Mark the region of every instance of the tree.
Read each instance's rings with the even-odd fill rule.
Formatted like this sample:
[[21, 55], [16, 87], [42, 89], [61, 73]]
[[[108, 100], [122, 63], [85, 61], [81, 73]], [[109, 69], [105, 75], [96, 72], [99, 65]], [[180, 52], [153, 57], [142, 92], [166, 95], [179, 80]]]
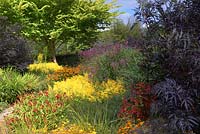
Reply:
[[114, 15], [116, 15], [116, 12], [110, 13], [109, 10], [115, 7], [113, 2], [106, 4], [104, 0], [93, 0], [95, 1], [87, 0], [7, 0], [9, 1], [2, 0], [0, 3], [0, 14], [8, 17], [11, 22], [15, 23], [19, 23], [23, 25], [23, 29], [22, 34], [26, 37], [33, 40], [38, 43], [43, 43], [47, 47], [48, 51], [48, 56], [50, 60], [56, 62], [56, 48], [58, 44], [63, 44], [72, 39], [76, 42], [72, 45], [77, 45], [81, 44], [85, 46], [95, 41], [96, 37], [98, 33], [98, 29], [103, 29], [107, 27], [110, 23]]

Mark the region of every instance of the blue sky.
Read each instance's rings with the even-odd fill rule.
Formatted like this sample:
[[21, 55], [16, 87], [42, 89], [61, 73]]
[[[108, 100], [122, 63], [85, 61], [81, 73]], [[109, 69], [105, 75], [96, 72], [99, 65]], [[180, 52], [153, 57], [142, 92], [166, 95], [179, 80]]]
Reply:
[[[117, 17], [121, 19], [125, 22], [123, 23], [126, 23], [128, 22], [128, 18], [129, 18], [134, 15], [134, 13], [133, 9], [135, 9], [138, 5], [137, 1], [135, 0], [118, 0], [117, 3], [117, 5], [121, 5], [121, 7], [116, 10], [118, 10], [126, 13], [125, 14], [121, 14], [121, 15]], [[112, 0], [107, 0], [108, 2]]]

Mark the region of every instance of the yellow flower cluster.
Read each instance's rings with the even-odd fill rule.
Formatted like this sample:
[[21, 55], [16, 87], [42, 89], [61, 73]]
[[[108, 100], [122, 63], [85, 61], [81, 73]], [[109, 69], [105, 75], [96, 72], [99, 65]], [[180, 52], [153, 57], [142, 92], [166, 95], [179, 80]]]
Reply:
[[87, 74], [83, 76], [81, 75], [77, 75], [65, 80], [66, 81], [55, 82], [53, 88], [49, 88], [52, 90], [57, 93], [64, 92], [62, 93], [66, 93], [67, 96], [74, 96], [85, 97], [89, 97], [94, 93], [95, 89], [93, 85], [89, 81], [88, 76]]
[[133, 124], [132, 121], [128, 120], [125, 125], [119, 128], [118, 133], [119, 134], [130, 134], [128, 133], [137, 134], [133, 132], [135, 131], [135, 130], [141, 127], [144, 123], [144, 121], [138, 120], [138, 123], [137, 124]]
[[122, 82], [120, 81], [109, 80], [105, 82], [99, 84], [95, 84], [90, 81], [87, 73], [83, 75], [77, 75], [67, 79], [65, 81], [55, 82], [53, 88], [50, 87], [49, 90], [58, 93], [62, 92], [64, 93], [68, 96], [85, 98], [91, 100], [89, 101], [94, 101], [99, 100], [106, 99], [115, 95], [123, 93], [125, 90]]
[[67, 126], [63, 125], [60, 127], [56, 129], [51, 131], [50, 134], [96, 134], [95, 130], [90, 126], [87, 127], [87, 130], [82, 129], [80, 126], [73, 124], [74, 125], [70, 125], [66, 127]]
[[50, 62], [49, 63], [45, 63], [31, 64], [28, 66], [29, 71], [37, 72], [48, 73], [53, 72], [57, 70], [62, 69], [62, 66], [60, 66], [56, 63]]
[[31, 134], [48, 134], [48, 129], [49, 128], [45, 127], [40, 129], [32, 128]]
[[100, 100], [105, 99], [107, 99], [112, 96], [115, 95], [122, 93], [125, 91], [124, 87], [122, 82], [118, 80], [117, 81], [113, 80], [109, 80], [111, 79], [108, 80], [103, 82], [99, 85], [97, 85], [97, 88], [100, 87], [104, 89], [102, 90], [97, 91], [99, 90], [97, 90], [95, 96], [99, 98]]

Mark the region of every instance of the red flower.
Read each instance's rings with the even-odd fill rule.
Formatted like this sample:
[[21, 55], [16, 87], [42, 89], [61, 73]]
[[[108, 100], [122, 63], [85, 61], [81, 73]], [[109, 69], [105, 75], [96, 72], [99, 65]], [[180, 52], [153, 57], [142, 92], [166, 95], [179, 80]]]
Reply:
[[49, 95], [48, 91], [46, 91], [44, 92], [45, 96], [48, 96]]
[[40, 111], [36, 108], [34, 108], [33, 112], [36, 113], [38, 113]]
[[56, 94], [55, 98], [56, 96], [56, 99], [60, 99], [61, 97], [61, 95], [60, 94]]

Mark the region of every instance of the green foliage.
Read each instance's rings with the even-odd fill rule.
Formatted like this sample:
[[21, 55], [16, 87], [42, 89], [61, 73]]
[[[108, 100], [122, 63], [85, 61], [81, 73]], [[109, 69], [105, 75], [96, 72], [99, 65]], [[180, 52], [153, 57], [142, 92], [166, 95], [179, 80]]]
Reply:
[[118, 15], [114, 12], [109, 12], [110, 9], [114, 8], [114, 2], [108, 3], [104, 0], [97, 0], [93, 1], [89, 0], [43, 0], [26, 0], [28, 1], [20, 0], [10, 0], [8, 1], [0, 1], [0, 14], [8, 17], [11, 22], [15, 23], [17, 22], [23, 25], [24, 28], [22, 34], [27, 37], [37, 42], [41, 42], [48, 47], [48, 51], [49, 57], [55, 60], [56, 48], [63, 45], [68, 44], [69, 48], [76, 49], [82, 49], [89, 45], [95, 40], [99, 29], [103, 29], [109, 25], [111, 21], [113, 16]]
[[5, 102], [12, 103], [16, 100], [18, 96], [26, 92], [36, 91], [41, 89], [44, 88], [44, 83], [42, 83], [40, 79], [36, 76], [32, 74], [27, 73], [23, 75], [22, 75], [18, 72], [15, 70], [11, 68], [8, 68], [3, 70], [3, 73], [0, 74], [0, 102]]
[[112, 79], [114, 80], [118, 79], [122, 79], [125, 85], [130, 85], [130, 83], [135, 83], [139, 81], [143, 81], [145, 80], [145, 76], [143, 72], [141, 70], [139, 65], [143, 59], [143, 57], [141, 53], [139, 51], [131, 49], [132, 48], [117, 48], [117, 45], [115, 47], [118, 49], [114, 49], [110, 51], [105, 54], [103, 54], [91, 59], [88, 64], [90, 66], [89, 68], [90, 74], [91, 72], [92, 78], [96, 81], [100, 81], [100, 82], [104, 81], [108, 79]]
[[122, 99], [122, 97], [120, 96], [115, 96], [112, 98], [107, 99], [102, 102], [92, 102], [85, 100], [79, 99], [81, 100], [75, 100], [71, 102], [71, 106], [68, 110], [68, 117], [71, 121], [81, 125], [82, 127], [86, 122], [88, 123], [95, 127], [97, 134], [113, 134], [117, 133], [118, 128], [121, 122], [120, 121], [117, 117], [117, 114], [120, 106], [119, 104]]
[[99, 41], [104, 44], [117, 43], [115, 42], [119, 43], [123, 43], [131, 38], [136, 39], [141, 39], [143, 35], [143, 31], [139, 22], [134, 22], [136, 23], [131, 22], [131, 20], [129, 20], [128, 24], [124, 24], [122, 20], [118, 20], [114, 21], [111, 25], [109, 30], [101, 32], [99, 36]]
[[120, 122], [117, 118], [117, 114], [119, 107], [119, 103], [122, 99], [120, 95], [107, 99], [102, 102], [97, 101], [93, 102], [89, 101], [85, 99], [75, 98], [71, 98], [67, 96], [59, 94], [55, 94], [51, 92], [44, 91], [44, 92], [35, 93], [30, 95], [26, 95], [20, 98], [20, 101], [15, 105], [14, 112], [5, 119], [10, 131], [11, 129], [14, 134], [21, 131], [26, 132], [32, 132], [35, 130], [47, 129], [48, 131], [56, 128], [64, 122], [67, 121], [72, 124], [77, 124], [84, 127], [88, 127], [84, 124], [91, 124], [95, 129], [98, 134], [102, 134], [117, 133], [117, 129]]
[[0, 68], [0, 75], [4, 74], [3, 73], [3, 69]]

